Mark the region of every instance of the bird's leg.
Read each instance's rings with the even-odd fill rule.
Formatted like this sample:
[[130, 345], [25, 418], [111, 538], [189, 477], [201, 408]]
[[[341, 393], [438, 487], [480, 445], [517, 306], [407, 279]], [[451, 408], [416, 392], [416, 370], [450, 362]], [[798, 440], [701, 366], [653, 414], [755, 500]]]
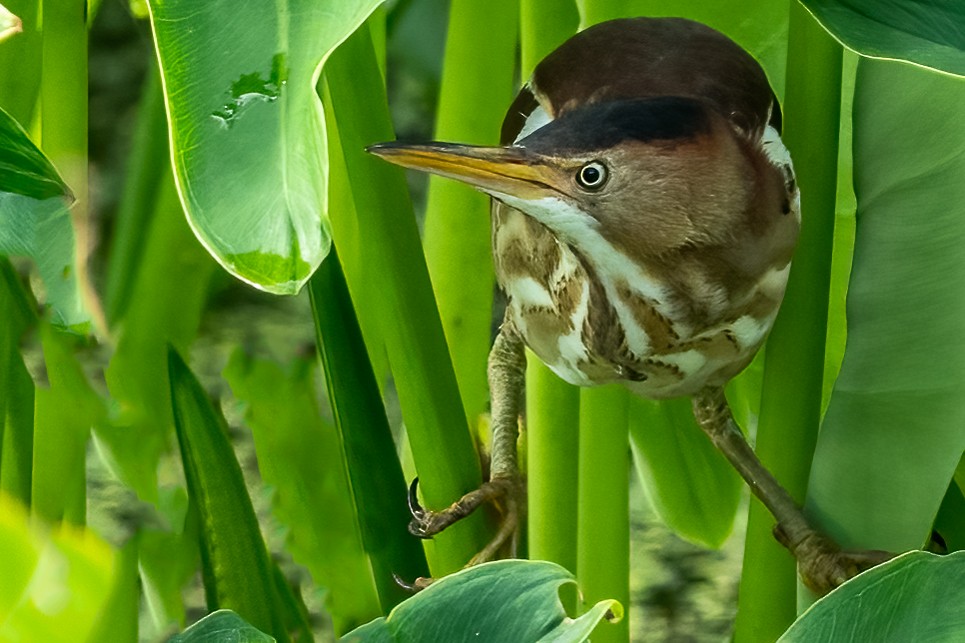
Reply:
[[485, 502], [499, 502], [502, 506], [503, 518], [497, 534], [468, 564], [476, 564], [493, 559], [498, 551], [516, 532], [520, 514], [522, 491], [517, 459], [518, 419], [525, 378], [525, 355], [522, 341], [510, 323], [506, 322], [500, 330], [489, 356], [488, 369], [491, 403], [492, 448], [491, 453], [490, 479], [475, 490], [469, 492], [449, 507], [440, 511], [426, 510], [419, 505], [415, 497], [415, 480], [410, 490], [409, 506], [413, 517], [408, 530], [418, 537], [430, 538], [457, 521], [467, 516]]
[[693, 397], [693, 410], [698, 423], [715, 445], [732, 464], [777, 521], [775, 536], [797, 559], [799, 574], [806, 585], [819, 595], [823, 595], [857, 574], [891, 558], [892, 554], [878, 550], [860, 551], [844, 551], [832, 540], [811, 526], [802, 511], [789, 494], [763, 465], [749, 445], [735, 422], [721, 387], [709, 387]]

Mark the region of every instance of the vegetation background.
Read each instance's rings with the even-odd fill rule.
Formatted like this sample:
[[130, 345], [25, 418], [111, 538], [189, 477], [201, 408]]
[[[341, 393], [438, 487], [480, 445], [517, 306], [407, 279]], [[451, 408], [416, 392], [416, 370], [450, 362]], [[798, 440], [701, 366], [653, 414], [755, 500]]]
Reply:
[[[144, 3], [7, 0], [24, 30], [0, 43], [0, 256], [0, 312], [0, 414], [4, 418], [0, 470], [0, 555], [9, 572], [0, 584], [0, 638], [38, 640], [160, 640], [220, 607], [279, 639], [328, 639], [387, 613], [407, 595], [392, 580], [457, 570], [492, 532], [495, 517], [480, 515], [424, 546], [406, 533], [405, 487], [418, 471], [426, 505], [441, 507], [482, 480], [477, 447], [486, 441], [485, 359], [495, 319], [486, 198], [454, 184], [408, 176], [363, 154], [364, 145], [393, 138], [494, 143], [505, 106], [537, 60], [581, 26], [623, 15], [687, 15], [727, 32], [761, 61], [785, 105], [786, 134], [805, 196], [805, 228], [784, 310], [767, 350], [727, 394], [764, 460], [835, 537], [848, 546], [952, 552], [965, 548], [964, 343], [960, 337], [963, 219], [965, 15], [956, 3], [874, 2], [874, 10], [815, 0], [807, 8], [851, 48], [882, 58], [907, 58], [942, 72], [847, 54], [799, 3], [707, 3], [549, 0], [349, 2], [236, 5], [212, 0], [199, 9], [177, 0]], [[687, 402], [653, 405], [615, 389], [578, 392], [534, 364], [528, 373], [526, 444], [530, 499], [527, 554], [567, 567], [579, 581], [587, 619], [565, 621], [554, 596], [564, 577], [536, 564], [479, 571], [494, 586], [493, 603], [445, 600], [474, 576], [460, 573], [354, 636], [377, 638], [376, 628], [447, 626], [440, 640], [497, 619], [519, 639], [537, 611], [578, 639], [604, 615], [590, 608], [618, 598], [629, 617], [597, 628], [593, 640], [776, 640], [810, 599], [798, 590], [791, 558], [771, 539], [771, 521], [692, 423]], [[961, 555], [895, 560], [895, 585], [865, 579], [885, 591], [864, 613], [803, 618], [785, 637], [835, 618], [890, 627], [929, 618], [946, 638], [965, 627], [946, 588], [963, 587]], [[535, 589], [515, 620], [496, 611], [535, 577], [552, 590], [546, 603]], [[207, 620], [260, 641], [249, 624]], [[319, 79], [313, 74], [322, 57], [340, 41]], [[228, 272], [273, 293], [303, 293], [281, 298], [246, 286]], [[309, 279], [333, 237], [336, 248]], [[461, 618], [451, 611], [467, 604], [477, 611]], [[848, 605], [847, 594], [818, 606]]]

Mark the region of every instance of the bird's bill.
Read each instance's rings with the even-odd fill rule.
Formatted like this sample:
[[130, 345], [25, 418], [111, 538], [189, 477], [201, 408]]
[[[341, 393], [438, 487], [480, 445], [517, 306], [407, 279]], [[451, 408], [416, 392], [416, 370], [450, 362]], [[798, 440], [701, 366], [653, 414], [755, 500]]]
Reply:
[[491, 194], [505, 194], [524, 199], [534, 199], [543, 197], [555, 191], [553, 187], [555, 172], [536, 155], [517, 147], [488, 147], [443, 143], [409, 144], [390, 142], [369, 146], [366, 150], [394, 164], [458, 180]]

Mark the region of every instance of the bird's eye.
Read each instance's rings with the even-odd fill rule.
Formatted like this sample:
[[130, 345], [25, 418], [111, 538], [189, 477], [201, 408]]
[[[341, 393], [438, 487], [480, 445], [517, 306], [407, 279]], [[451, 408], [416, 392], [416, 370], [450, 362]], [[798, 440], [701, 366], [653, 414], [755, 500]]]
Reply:
[[601, 188], [607, 180], [607, 168], [601, 162], [593, 161], [581, 167], [577, 173], [577, 182], [582, 188], [595, 191]]

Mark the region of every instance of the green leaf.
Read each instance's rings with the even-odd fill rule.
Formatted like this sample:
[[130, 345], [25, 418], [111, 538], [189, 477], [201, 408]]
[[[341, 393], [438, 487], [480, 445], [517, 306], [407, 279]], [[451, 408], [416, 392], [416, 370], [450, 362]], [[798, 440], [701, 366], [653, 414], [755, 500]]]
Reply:
[[961, 29], [965, 21], [965, 5], [957, 0], [937, 0], [930, 2], [910, 0], [802, 0], [803, 4], [830, 33], [846, 47], [868, 57], [903, 61], [960, 76], [965, 76], [965, 32]]
[[331, 242], [327, 217], [327, 155], [324, 120], [315, 87], [321, 63], [376, 7], [380, 0], [314, 2], [310, 0], [292, 0], [280, 3], [215, 0], [199, 4], [190, 0], [154, 0], [149, 3], [166, 96], [173, 157], [180, 194], [194, 232], [209, 251], [231, 274], [266, 291], [282, 294], [296, 293], [327, 253]]
[[[339, 438], [339, 445], [348, 474], [363, 545], [369, 555], [383, 613], [402, 600], [406, 595], [394, 580], [393, 573], [407, 579], [428, 575], [428, 569], [421, 544], [407, 530], [410, 514], [403, 500], [407, 488], [375, 378], [367, 359], [365, 347], [340, 266], [338, 254], [334, 250], [309, 283], [318, 345]], [[375, 471], [370, 465], [375, 462], [381, 463]]]
[[223, 374], [235, 396], [246, 403], [245, 422], [252, 430], [260, 473], [265, 484], [273, 489], [272, 512], [288, 530], [287, 547], [297, 562], [306, 567], [318, 585], [327, 589], [325, 604], [338, 635], [382, 614], [371, 571], [359, 533], [352, 494], [335, 427], [320, 416], [315, 397], [315, 372], [309, 360], [299, 360], [284, 368], [267, 360], [248, 358], [240, 348], [232, 356]]
[[631, 442], [637, 469], [650, 499], [659, 516], [678, 534], [696, 543], [715, 548], [720, 547], [731, 532], [740, 498], [743, 483], [732, 467], [696, 424], [689, 398], [656, 402], [636, 398], [631, 401], [630, 424]]
[[586, 640], [599, 622], [610, 613], [616, 621], [622, 617], [623, 609], [618, 602], [611, 600], [600, 601], [577, 619], [569, 619], [559, 600], [559, 587], [575, 582], [571, 574], [558, 565], [542, 561], [506, 560], [474, 566], [442, 578], [394, 609], [388, 617], [381, 618], [354, 631], [345, 637], [344, 641], [381, 642], [417, 640], [436, 641], [540, 641], [573, 642]]
[[91, 531], [63, 525], [49, 531], [31, 522], [24, 508], [7, 496], [0, 493], [0, 550], [2, 554], [3, 580], [0, 584], [0, 641], [43, 641], [53, 643], [86, 641], [111, 593], [115, 564], [113, 551]]
[[914, 641], [918, 643], [941, 643], [965, 639], [965, 559], [965, 551], [941, 557], [924, 552], [909, 552], [858, 576], [818, 601], [779, 639], [779, 643], [806, 643], [816, 641], [833, 641], [837, 643], [856, 643], [868, 641]]
[[16, 255], [30, 257], [35, 261], [46, 287], [49, 302], [54, 310], [53, 321], [58, 324], [82, 330], [89, 318], [81, 303], [74, 271], [75, 243], [69, 208], [73, 196], [50, 162], [30, 140], [27, 134], [11, 116], [0, 109], [0, 225], [0, 255]]
[[224, 421], [177, 352], [171, 347], [168, 360], [174, 416], [185, 474], [191, 499], [201, 515], [201, 556], [205, 590], [209, 609], [228, 608], [236, 611], [259, 628], [270, 632], [281, 640], [289, 640], [281, 623], [281, 608], [274, 587], [266, 549], [245, 485], [241, 470], [225, 432]]
[[243, 643], [274, 643], [276, 639], [254, 627], [233, 611], [226, 609], [222, 609], [209, 614], [192, 625], [183, 632], [169, 639], [168, 643], [208, 643], [216, 641], [220, 642]]
[[965, 186], [965, 130], [960, 126], [965, 113], [965, 81], [892, 62], [863, 59], [859, 62], [854, 105], [855, 190], [858, 206], [854, 262], [848, 294], [848, 339], [844, 360], [818, 440], [808, 491], [807, 509], [845, 548], [868, 547], [899, 552], [919, 547], [925, 542], [940, 504], [965, 449], [965, 339], [959, 331], [965, 303], [954, 294], [965, 288]]

